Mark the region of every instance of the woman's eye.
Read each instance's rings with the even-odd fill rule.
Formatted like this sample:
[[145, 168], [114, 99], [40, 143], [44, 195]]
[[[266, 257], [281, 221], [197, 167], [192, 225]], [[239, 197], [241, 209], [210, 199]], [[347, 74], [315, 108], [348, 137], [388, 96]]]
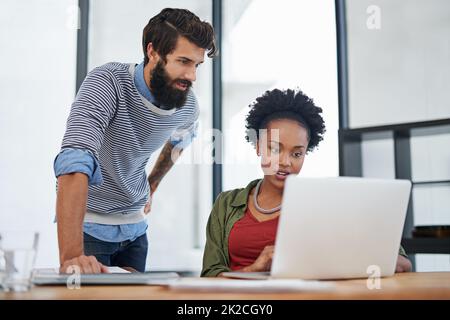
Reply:
[[280, 153], [279, 152], [279, 149], [277, 148], [271, 148], [271, 153], [276, 154]]
[[294, 157], [300, 158], [299, 157], [303, 156], [303, 153], [299, 152], [295, 153], [294, 152]]

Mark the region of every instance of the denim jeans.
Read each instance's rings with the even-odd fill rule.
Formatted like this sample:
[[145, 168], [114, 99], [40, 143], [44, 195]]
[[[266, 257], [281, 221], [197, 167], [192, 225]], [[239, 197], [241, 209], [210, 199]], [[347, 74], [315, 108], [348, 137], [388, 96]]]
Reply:
[[145, 268], [148, 246], [147, 233], [144, 234], [133, 241], [128, 240], [121, 242], [109, 242], [103, 241], [84, 233], [84, 254], [88, 256], [92, 255], [96, 257], [98, 261], [107, 266], [131, 267], [140, 272], [144, 272]]

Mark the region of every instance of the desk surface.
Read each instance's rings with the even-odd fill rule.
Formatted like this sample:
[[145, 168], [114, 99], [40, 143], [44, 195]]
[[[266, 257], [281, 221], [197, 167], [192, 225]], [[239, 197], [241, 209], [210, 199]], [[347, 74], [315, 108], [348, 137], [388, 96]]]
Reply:
[[[366, 279], [332, 281], [336, 284], [333, 290], [317, 292], [256, 293], [236, 292], [225, 292], [221, 293], [215, 292], [175, 291], [163, 286], [83, 286], [77, 290], [70, 290], [63, 286], [35, 286], [30, 291], [23, 293], [8, 293], [0, 292], [0, 300], [8, 299], [108, 299], [163, 300], [167, 299], [174, 300], [180, 299], [184, 300], [221, 299], [225, 300], [232, 299], [260, 300], [271, 299], [295, 300], [306, 299], [450, 299], [450, 272], [440, 272], [438, 273], [409, 273], [397, 274], [392, 277], [381, 279], [381, 289], [368, 290]], [[219, 278], [214, 281], [221, 281]]]

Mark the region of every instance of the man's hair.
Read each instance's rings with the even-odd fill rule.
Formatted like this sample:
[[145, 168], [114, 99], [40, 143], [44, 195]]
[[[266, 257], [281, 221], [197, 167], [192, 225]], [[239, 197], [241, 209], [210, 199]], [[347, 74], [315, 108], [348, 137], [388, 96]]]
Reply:
[[144, 56], [144, 66], [148, 63], [149, 59], [147, 55], [147, 47], [149, 43], [152, 43], [154, 49], [162, 58], [165, 61], [167, 54], [170, 54], [175, 49], [178, 37], [182, 36], [186, 38], [197, 46], [204, 49], [208, 50], [208, 57], [214, 57], [217, 53], [217, 48], [215, 42], [215, 37], [213, 27], [207, 21], [202, 21], [194, 14], [188, 10], [184, 9], [179, 9], [167, 8], [162, 10], [159, 14], [151, 18], [143, 31], [142, 41]]
[[259, 130], [266, 129], [270, 121], [278, 119], [289, 119], [297, 121], [303, 127], [307, 130], [309, 141], [307, 151], [309, 152], [316, 148], [319, 143], [323, 138], [325, 127], [324, 121], [321, 115], [322, 109], [314, 104], [313, 100], [304, 94], [300, 90], [296, 91], [291, 89], [285, 90], [274, 89], [270, 91], [266, 91], [262, 96], [258, 97], [254, 103], [250, 105], [251, 110], [246, 118], [246, 140], [255, 146], [259, 137]]

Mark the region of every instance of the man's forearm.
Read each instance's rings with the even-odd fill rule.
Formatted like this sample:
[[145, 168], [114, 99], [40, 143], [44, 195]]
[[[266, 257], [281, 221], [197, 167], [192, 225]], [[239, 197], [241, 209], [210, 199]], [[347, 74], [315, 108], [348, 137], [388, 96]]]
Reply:
[[65, 261], [79, 256], [83, 254], [83, 222], [86, 209], [87, 196], [88, 192], [88, 177], [82, 173], [72, 173], [74, 174], [63, 175], [58, 178], [58, 188], [56, 210], [60, 261], [61, 265]]
[[167, 142], [164, 146], [162, 150], [148, 179], [152, 192], [154, 192], [158, 186], [162, 179], [171, 168], [176, 161], [179, 157], [182, 151], [182, 149], [175, 148], [171, 143]]

